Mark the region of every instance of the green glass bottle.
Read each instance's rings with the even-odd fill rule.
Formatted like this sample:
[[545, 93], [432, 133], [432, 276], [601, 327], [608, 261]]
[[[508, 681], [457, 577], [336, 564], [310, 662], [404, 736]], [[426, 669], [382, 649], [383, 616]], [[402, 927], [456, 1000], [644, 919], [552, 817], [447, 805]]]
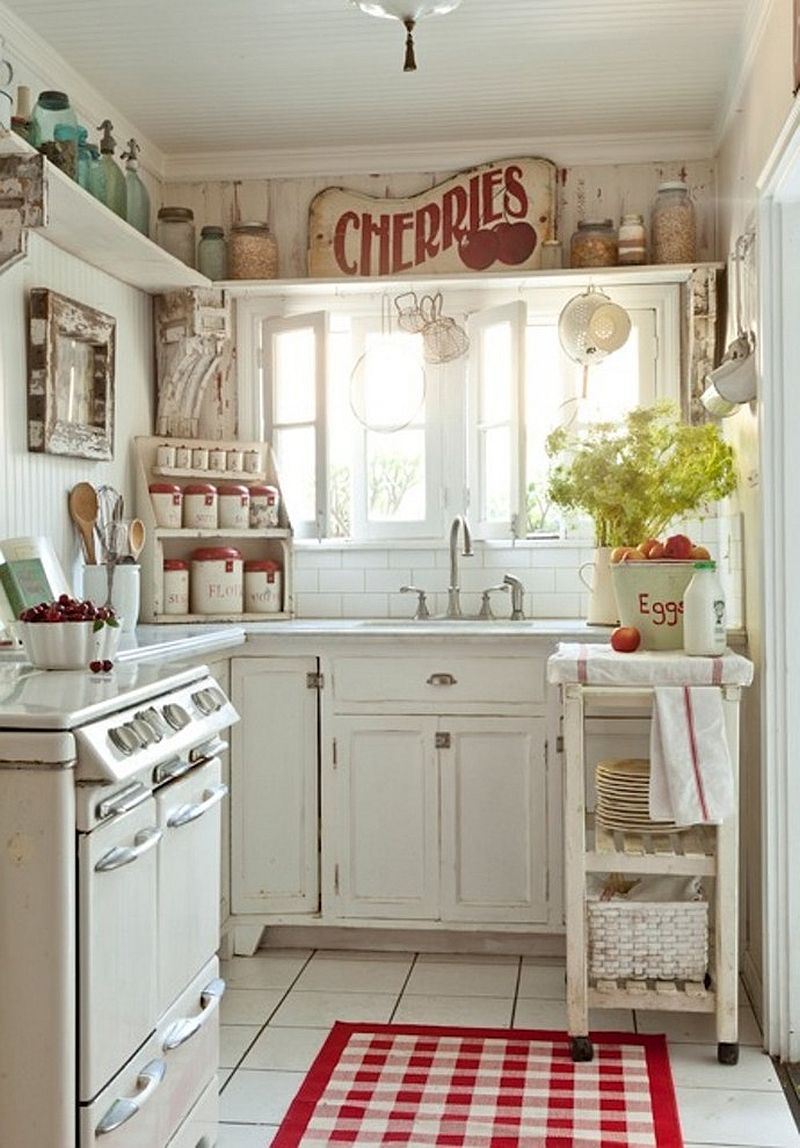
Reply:
[[121, 218], [126, 219], [127, 215], [127, 192], [124, 174], [114, 158], [116, 143], [111, 133], [114, 125], [107, 118], [98, 128], [103, 134], [100, 141], [101, 162], [105, 172], [106, 194], [106, 205]]
[[126, 207], [128, 223], [144, 235], [149, 237], [150, 221], [150, 199], [147, 190], [138, 173], [138, 154], [141, 149], [133, 137], [128, 141], [127, 151], [122, 153], [121, 158], [126, 160]]

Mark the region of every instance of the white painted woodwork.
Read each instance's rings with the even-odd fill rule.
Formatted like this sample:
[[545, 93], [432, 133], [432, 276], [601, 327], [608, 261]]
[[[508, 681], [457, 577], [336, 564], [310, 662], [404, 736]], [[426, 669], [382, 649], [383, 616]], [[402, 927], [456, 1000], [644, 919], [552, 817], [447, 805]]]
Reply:
[[335, 717], [329, 730], [336, 747], [324, 763], [322, 812], [324, 869], [323, 916], [356, 918], [437, 919], [439, 912], [438, 780], [435, 747], [436, 718], [386, 715], [381, 717]]
[[441, 792], [441, 921], [544, 923], [548, 917], [548, 839], [544, 718], [475, 718], [449, 717], [440, 719], [440, 728], [450, 733], [451, 745], [438, 751]]
[[317, 690], [307, 688], [306, 675], [317, 670], [316, 658], [235, 658], [231, 662], [231, 698], [242, 719], [231, 731], [231, 894], [233, 914], [312, 913], [318, 909]]

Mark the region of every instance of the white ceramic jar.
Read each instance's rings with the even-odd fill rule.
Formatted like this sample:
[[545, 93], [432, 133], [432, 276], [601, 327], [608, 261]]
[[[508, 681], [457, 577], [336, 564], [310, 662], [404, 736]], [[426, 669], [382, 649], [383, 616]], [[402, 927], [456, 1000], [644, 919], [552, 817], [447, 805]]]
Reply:
[[250, 526], [254, 528], [277, 527], [279, 523], [280, 495], [276, 487], [269, 485], [253, 485], [250, 489]]
[[192, 468], [198, 470], [204, 470], [208, 469], [209, 457], [208, 449], [204, 447], [196, 447], [192, 449]]
[[227, 470], [234, 473], [240, 473], [243, 469], [243, 451], [239, 448], [232, 448], [227, 451]]
[[219, 527], [224, 528], [247, 529], [249, 525], [250, 493], [246, 485], [228, 484], [218, 486], [218, 509]]
[[156, 455], [157, 465], [160, 467], [173, 468], [176, 464], [176, 449], [174, 445], [166, 443], [162, 443], [157, 446]]
[[170, 614], [186, 615], [189, 611], [189, 567], [187, 562], [179, 559], [165, 559], [163, 565], [163, 613]]
[[186, 445], [178, 445], [176, 449], [176, 455], [175, 464], [177, 468], [186, 469], [190, 469], [192, 465], [192, 450]]
[[243, 565], [241, 553], [233, 547], [209, 547], [196, 550], [192, 553], [190, 589], [191, 613], [220, 615], [241, 613], [243, 605]]
[[227, 461], [227, 454], [225, 450], [220, 448], [211, 448], [208, 454], [208, 465], [210, 470], [217, 472], [225, 472]]
[[246, 613], [280, 613], [282, 608], [282, 573], [280, 564], [274, 560], [265, 559], [261, 560], [249, 560], [244, 563], [244, 606]]
[[261, 468], [261, 453], [256, 449], [251, 449], [243, 452], [243, 463], [245, 472], [252, 474], [257, 474]]
[[180, 485], [167, 483], [150, 483], [149, 490], [155, 519], [158, 526], [168, 528], [180, 528], [182, 523], [182, 493]]
[[203, 529], [218, 529], [218, 500], [216, 487], [209, 483], [196, 483], [187, 485], [183, 492], [183, 526], [188, 528]]

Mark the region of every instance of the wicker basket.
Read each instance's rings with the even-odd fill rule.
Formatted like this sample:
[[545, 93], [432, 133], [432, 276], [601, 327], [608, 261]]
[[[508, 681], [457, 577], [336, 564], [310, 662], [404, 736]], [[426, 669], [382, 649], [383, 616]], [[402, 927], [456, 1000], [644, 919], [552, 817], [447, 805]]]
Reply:
[[656, 902], [612, 900], [587, 902], [588, 920], [589, 976], [594, 979], [637, 979], [702, 981], [707, 971], [708, 959], [708, 903], [704, 901]]

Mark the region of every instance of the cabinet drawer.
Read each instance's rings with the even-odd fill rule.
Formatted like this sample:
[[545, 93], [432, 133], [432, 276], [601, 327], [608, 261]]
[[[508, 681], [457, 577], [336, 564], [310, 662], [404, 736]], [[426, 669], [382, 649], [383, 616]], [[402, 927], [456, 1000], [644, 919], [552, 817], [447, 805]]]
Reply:
[[420, 704], [427, 710], [440, 712], [462, 703], [483, 704], [495, 707], [538, 704], [543, 702], [545, 693], [544, 659], [532, 657], [451, 656], [445, 652], [413, 657], [338, 657], [333, 664], [333, 692], [336, 711], [346, 711], [351, 704], [379, 703]]

